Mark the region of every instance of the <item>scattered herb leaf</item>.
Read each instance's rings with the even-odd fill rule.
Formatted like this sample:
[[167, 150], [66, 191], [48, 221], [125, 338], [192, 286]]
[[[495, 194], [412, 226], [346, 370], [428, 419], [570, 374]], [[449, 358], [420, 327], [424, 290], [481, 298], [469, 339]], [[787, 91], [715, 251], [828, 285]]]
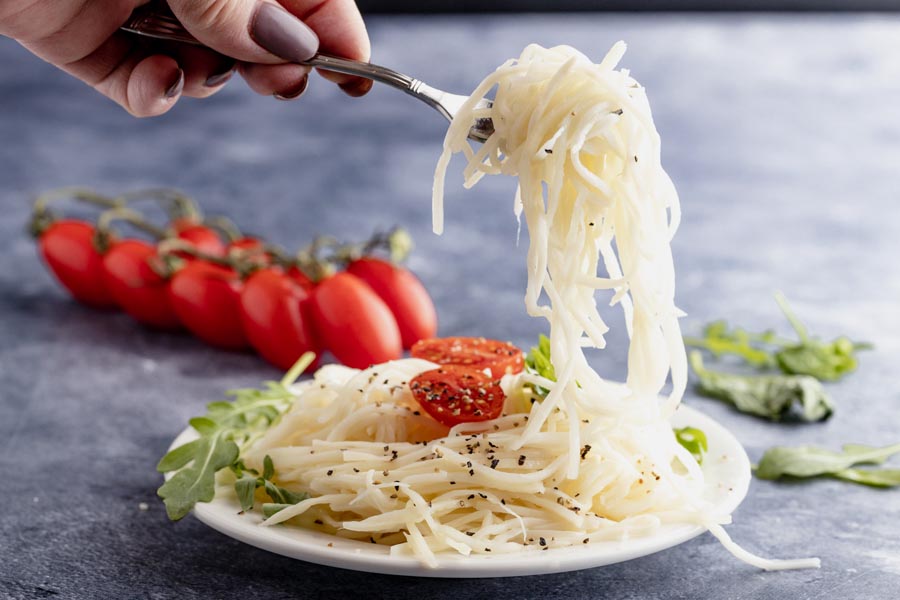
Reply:
[[780, 420], [789, 414], [798, 413], [800, 418], [806, 421], [820, 421], [828, 418], [833, 413], [833, 406], [830, 398], [824, 390], [820, 382], [813, 377], [805, 375], [742, 375], [711, 371], [705, 368], [699, 351], [691, 351], [689, 358], [691, 366], [698, 377], [698, 393], [729, 402], [742, 412], [767, 418], [775, 421]]
[[750, 365], [761, 368], [778, 368], [786, 375], [810, 375], [822, 381], [835, 381], [858, 368], [856, 352], [873, 348], [871, 344], [854, 342], [844, 335], [826, 343], [809, 335], [807, 328], [795, 315], [784, 296], [780, 292], [775, 294], [775, 300], [797, 335], [798, 340], [780, 338], [771, 330], [761, 333], [752, 333], [740, 328], [730, 329], [725, 321], [715, 321], [705, 326], [702, 338], [684, 337], [685, 345], [707, 350], [717, 357], [726, 354], [739, 356]]
[[774, 356], [768, 351], [752, 345], [753, 342], [774, 343], [775, 333], [770, 331], [762, 334], [753, 334], [740, 328], [730, 330], [727, 321], [719, 320], [708, 324], [703, 329], [703, 338], [685, 337], [684, 341], [687, 346], [702, 348], [707, 350], [717, 357], [727, 354], [740, 356], [750, 365], [761, 368], [771, 368], [777, 366]]
[[860, 469], [855, 467], [859, 465], [880, 465], [893, 455], [900, 453], [900, 444], [883, 447], [876, 447], [848, 444], [839, 453], [811, 446], [789, 447], [774, 447], [766, 451], [755, 470], [757, 478], [774, 480], [782, 477], [807, 478], [822, 476], [829, 476], [852, 482], [879, 487], [890, 487], [900, 485], [900, 469]]

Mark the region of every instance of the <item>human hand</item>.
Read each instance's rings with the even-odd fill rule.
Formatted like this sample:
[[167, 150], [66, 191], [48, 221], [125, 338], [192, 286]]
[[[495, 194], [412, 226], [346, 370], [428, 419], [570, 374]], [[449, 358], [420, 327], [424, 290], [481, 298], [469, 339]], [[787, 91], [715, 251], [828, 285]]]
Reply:
[[[170, 109], [181, 96], [206, 97], [216, 93], [238, 69], [253, 91], [286, 99], [298, 97], [305, 89], [310, 68], [291, 63], [308, 58], [318, 50], [357, 60], [369, 60], [370, 45], [364, 24], [353, 0], [168, 0], [171, 9], [187, 29], [208, 48], [144, 39], [118, 30], [134, 9], [148, 0], [6, 0], [0, 3], [0, 33], [16, 40], [33, 53], [78, 78], [124, 107], [129, 113], [141, 117], [160, 115]], [[339, 84], [351, 96], [364, 95], [371, 87], [372, 81], [340, 74], [322, 72], [324, 77]]]

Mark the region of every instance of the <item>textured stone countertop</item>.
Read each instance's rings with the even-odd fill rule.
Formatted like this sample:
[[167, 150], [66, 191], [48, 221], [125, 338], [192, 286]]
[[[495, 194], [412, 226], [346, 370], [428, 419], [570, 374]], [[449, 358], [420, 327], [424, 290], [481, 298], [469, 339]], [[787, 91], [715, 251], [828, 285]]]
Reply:
[[[303, 99], [291, 104], [255, 96], [238, 80], [210, 101], [184, 101], [164, 118], [136, 121], [90, 90], [32, 57], [8, 40], [0, 40], [0, 542], [0, 598], [343, 598], [362, 593], [372, 598], [836, 598], [897, 598], [900, 590], [900, 490], [875, 490], [830, 480], [785, 484], [754, 480], [728, 531], [748, 549], [770, 557], [821, 556], [823, 569], [766, 574], [737, 561], [708, 534], [667, 551], [618, 565], [559, 575], [493, 580], [406, 579], [322, 567], [281, 557], [234, 541], [190, 518], [170, 524], [156, 495], [155, 462], [189, 417], [230, 388], [253, 385], [278, 373], [253, 356], [214, 351], [187, 336], [147, 332], [122, 315], [93, 312], [70, 301], [45, 271], [24, 231], [30, 194], [77, 182], [111, 193], [148, 186], [174, 185], [200, 198], [210, 213], [226, 213], [250, 230], [295, 248], [319, 231], [356, 238], [397, 222], [410, 229], [419, 246], [410, 264], [436, 296], [443, 334], [480, 334], [528, 345], [544, 325], [523, 313], [525, 243], [516, 249], [511, 180], [488, 180], [471, 191], [462, 190], [459, 162], [449, 178], [446, 234], [431, 235], [429, 195], [444, 124], [438, 115], [389, 89], [376, 89], [366, 99], [351, 100], [317, 78]], [[830, 386], [838, 411], [826, 424], [770, 424], [689, 392], [685, 402], [729, 426], [755, 460], [771, 445], [813, 443], [835, 448], [846, 441], [885, 444], [900, 441], [900, 217], [900, 18], [877, 16], [579, 16], [371, 19], [376, 60], [460, 93], [529, 43], [570, 44], [598, 58], [620, 37], [631, 44], [623, 63], [647, 86], [664, 143], [664, 163], [680, 190], [685, 218], [674, 245], [684, 329], [694, 333], [705, 320], [725, 316], [750, 328], [785, 327], [771, 295], [782, 289], [814, 331], [828, 337], [845, 334], [875, 343], [855, 375]], [[615, 318], [608, 352], [595, 360], [602, 373], [623, 376], [625, 334]]]

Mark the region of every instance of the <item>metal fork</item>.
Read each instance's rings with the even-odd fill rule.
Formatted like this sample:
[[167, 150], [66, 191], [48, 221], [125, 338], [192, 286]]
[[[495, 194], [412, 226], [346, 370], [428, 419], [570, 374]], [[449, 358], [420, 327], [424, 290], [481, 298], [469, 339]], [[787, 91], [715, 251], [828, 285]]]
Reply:
[[[453, 120], [468, 97], [463, 95], [451, 94], [428, 85], [420, 80], [378, 65], [318, 53], [307, 61], [298, 63], [325, 70], [367, 78], [396, 88], [420, 100], [435, 109], [449, 121]], [[172, 13], [164, 2], [152, 2], [135, 10], [121, 29], [128, 32], [148, 37], [201, 46], [204, 46], [186, 30]], [[494, 132], [493, 121], [489, 118], [478, 118], [470, 129], [469, 138], [478, 142], [483, 142]], [[476, 104], [476, 109], [490, 108], [493, 103], [485, 99]]]

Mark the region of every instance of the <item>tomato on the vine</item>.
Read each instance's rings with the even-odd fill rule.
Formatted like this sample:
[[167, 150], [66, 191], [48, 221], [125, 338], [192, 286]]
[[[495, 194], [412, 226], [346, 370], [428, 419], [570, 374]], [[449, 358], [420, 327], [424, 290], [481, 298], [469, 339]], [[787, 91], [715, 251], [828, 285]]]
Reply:
[[226, 251], [226, 247], [218, 233], [215, 229], [201, 224], [190, 218], [181, 218], [173, 221], [170, 226], [177, 238], [190, 243], [194, 248], [200, 252], [214, 256], [223, 256]]
[[366, 257], [350, 262], [346, 271], [365, 281], [387, 305], [393, 314], [399, 327], [404, 348], [409, 348], [419, 340], [435, 337], [437, 330], [437, 314], [432, 300], [426, 289], [413, 273], [388, 261], [374, 257]]
[[310, 297], [307, 290], [283, 273], [280, 269], [266, 268], [255, 272], [245, 281], [240, 297], [240, 316], [244, 332], [251, 346], [265, 359], [277, 367], [287, 371], [306, 351], [316, 352], [318, 364], [319, 347], [312, 326], [310, 312]]
[[302, 270], [295, 266], [291, 266], [286, 272], [287, 276], [310, 293], [315, 288], [315, 284], [311, 278]]
[[402, 341], [397, 322], [388, 306], [365, 282], [354, 275], [344, 272], [329, 277], [317, 283], [313, 293], [312, 303], [315, 327], [319, 338], [323, 344], [342, 363], [353, 368], [365, 368], [371, 365], [399, 358], [402, 354]]
[[471, 367], [456, 365], [445, 365], [438, 368], [423, 372], [412, 379], [409, 384], [413, 395], [424, 410], [441, 424], [451, 427], [459, 423], [485, 421], [495, 419], [501, 415], [505, 400], [505, 395], [499, 384], [499, 379], [495, 379], [483, 371]]
[[267, 248], [265, 242], [257, 238], [253, 237], [244, 236], [229, 242], [226, 247], [225, 255], [238, 260], [246, 265], [252, 265], [256, 268], [261, 268], [269, 266], [273, 263], [273, 258]]
[[102, 256], [94, 246], [95, 227], [90, 223], [78, 220], [58, 220], [49, 225], [39, 236], [39, 250], [45, 262], [61, 284], [80, 302], [96, 308], [112, 308], [116, 306], [116, 302], [106, 287], [103, 280]]
[[183, 325], [200, 339], [215, 347], [231, 350], [239, 350], [247, 347], [248, 343], [241, 324], [240, 299], [242, 284], [240, 277], [233, 269], [198, 260], [190, 262], [172, 276], [168, 286], [169, 300], [174, 311]]
[[423, 340], [412, 346], [411, 353], [412, 357], [419, 358], [443, 365], [461, 365], [481, 370], [489, 368], [494, 376], [499, 377], [508, 373], [520, 373], [524, 368], [524, 353], [511, 343], [482, 338], [464, 337], [449, 337], [447, 338], [435, 338]]
[[127, 239], [122, 241], [115, 242], [103, 257], [103, 280], [106, 287], [119, 306], [128, 314], [141, 323], [153, 327], [163, 329], [176, 329], [180, 327], [180, 322], [171, 305], [167, 291], [167, 280], [157, 273], [151, 266], [151, 261], [157, 258], [156, 246], [144, 241], [135, 239]]

